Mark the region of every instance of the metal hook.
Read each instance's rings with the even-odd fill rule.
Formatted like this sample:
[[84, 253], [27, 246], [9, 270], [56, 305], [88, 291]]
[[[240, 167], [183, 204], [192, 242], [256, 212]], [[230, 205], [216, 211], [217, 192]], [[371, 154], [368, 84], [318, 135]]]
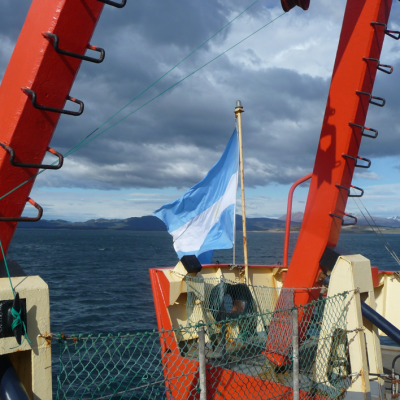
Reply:
[[387, 28], [387, 24], [379, 22], [371, 22], [372, 27], [373, 26], [375, 25], [380, 26], [384, 26], [384, 33], [389, 36], [396, 40], [399, 40], [400, 38], [400, 32], [398, 31], [388, 30]]
[[26, 88], [21, 88], [21, 90], [25, 92], [29, 97], [29, 94], [32, 98], [32, 103], [33, 107], [34, 107], [41, 110], [53, 112], [70, 115], [77, 116], [81, 115], [83, 113], [84, 109], [84, 103], [81, 101], [77, 99], [67, 96], [67, 100], [69, 100], [75, 103], [79, 104], [80, 108], [77, 112], [73, 111], [63, 110], [50, 107], [44, 106], [37, 104], [36, 98], [36, 94], [33, 90]]
[[102, 63], [105, 57], [105, 50], [101, 48], [88, 44], [87, 47], [88, 49], [96, 51], [100, 53], [100, 58], [98, 59], [66, 51], [59, 48], [59, 37], [56, 35], [49, 32], [45, 32], [41, 34], [47, 39], [53, 39], [53, 46], [55, 50], [57, 53], [87, 61], [95, 63]]
[[38, 215], [37, 216], [32, 218], [28, 217], [0, 217], [0, 221], [5, 222], [36, 222], [40, 220], [43, 214], [43, 208], [32, 199], [28, 197], [27, 203], [28, 202], [34, 206], [38, 211]]
[[381, 64], [379, 59], [373, 58], [363, 57], [363, 60], [366, 61], [375, 61], [377, 64], [377, 69], [387, 74], [392, 74], [393, 70], [393, 66], [382, 64]]
[[[374, 139], [377, 138], [378, 134], [378, 131], [375, 129], [374, 129], [364, 126], [350, 122], [349, 121], [349, 126], [356, 127], [357, 127], [361, 129], [361, 135], [366, 137]], [[369, 135], [363, 132], [366, 130], [373, 132], [374, 132], [374, 135]]]
[[348, 197], [362, 197], [364, 193], [364, 190], [361, 188], [357, 187], [353, 185], [349, 186], [352, 188], [360, 191], [362, 193], [358, 194], [351, 194], [350, 190], [351, 189], [344, 186], [337, 184], [335, 184], [336, 187], [344, 189], [348, 192]]
[[332, 213], [329, 214], [329, 215], [335, 218], [342, 220], [342, 226], [349, 226], [356, 225], [357, 223], [357, 218], [355, 216], [345, 213], [343, 213], [343, 215], [353, 219], [354, 221], [354, 223], [346, 223], [344, 222], [344, 218], [336, 214]]
[[51, 153], [57, 156], [59, 160], [58, 164], [56, 165], [35, 164], [14, 162], [15, 154], [15, 153], [13, 149], [9, 146], [5, 144], [0, 142], [0, 146], [10, 154], [10, 158], [9, 159], [11, 165], [16, 167], [29, 168], [51, 169], [54, 170], [60, 169], [62, 167], [64, 158], [60, 153], [49, 147], [48, 146], [46, 150]]
[[[364, 168], [368, 169], [371, 165], [371, 161], [369, 159], [362, 157], [359, 156], [355, 157], [345, 154], [343, 154], [342, 157], [349, 158], [355, 160], [355, 167]], [[367, 162], [367, 166], [366, 164], [365, 166], [357, 164], [357, 159]]]
[[122, 0], [122, 2], [121, 3], [117, 3], [113, 1], [109, 0], [97, 0], [99, 1], [117, 8], [122, 8], [126, 5], [126, 1], [128, 0]]
[[[373, 96], [369, 93], [361, 91], [356, 91], [356, 93], [360, 95], [364, 95], [369, 96], [369, 103], [370, 103], [377, 106], [382, 107], [385, 105], [386, 101], [385, 99], [379, 97]], [[381, 101], [379, 102], [373, 101], [373, 99], [376, 100]]]

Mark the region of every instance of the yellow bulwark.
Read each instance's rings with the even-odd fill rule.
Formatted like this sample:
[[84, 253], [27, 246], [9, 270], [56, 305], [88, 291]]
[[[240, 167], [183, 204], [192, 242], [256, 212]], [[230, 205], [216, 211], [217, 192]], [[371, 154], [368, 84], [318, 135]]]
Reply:
[[[29, 396], [33, 400], [52, 400], [52, 394], [51, 344], [47, 340], [39, 335], [50, 333], [50, 318], [49, 295], [48, 285], [38, 276], [11, 277], [12, 284], [16, 292], [18, 292], [21, 299], [26, 299], [27, 321], [27, 333], [29, 338], [32, 343], [29, 343], [27, 339], [23, 338], [20, 347], [14, 337], [0, 338], [0, 355], [8, 355], [19, 377]], [[13, 300], [13, 295], [8, 278], [0, 278], [0, 301], [7, 300]]]

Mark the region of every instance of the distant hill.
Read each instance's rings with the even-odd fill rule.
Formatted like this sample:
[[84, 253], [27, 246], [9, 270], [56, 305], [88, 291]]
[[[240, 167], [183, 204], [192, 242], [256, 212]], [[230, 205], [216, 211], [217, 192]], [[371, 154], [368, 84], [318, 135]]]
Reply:
[[[259, 231], [275, 229], [285, 229], [286, 220], [267, 218], [246, 218], [246, 227], [248, 231]], [[242, 230], [242, 215], [236, 215], [236, 226], [237, 230]], [[300, 226], [301, 224], [300, 222], [292, 221], [292, 226]]]
[[[41, 220], [35, 223], [21, 222], [18, 225], [19, 228], [42, 229], [62, 229], [95, 230], [104, 230], [108, 229], [113, 230], [155, 231], [166, 231], [166, 227], [164, 223], [156, 217], [150, 215], [141, 217], [133, 217], [125, 219], [94, 219], [83, 222], [71, 222], [63, 220]], [[285, 221], [269, 218], [246, 218], [247, 231], [261, 231], [275, 229], [284, 229], [285, 225]], [[236, 230], [242, 230], [242, 215], [236, 215]], [[301, 224], [297, 222], [292, 222], [292, 226]]]
[[[64, 220], [41, 220], [35, 223], [21, 222], [18, 225], [19, 228], [42, 229], [63, 229], [86, 230], [122, 230], [145, 231], [166, 231], [166, 227], [164, 223], [155, 216], [149, 215], [141, 217], [133, 217], [125, 219], [93, 219], [83, 222], [71, 222]], [[285, 229], [286, 217], [285, 215], [278, 219], [268, 218], [246, 218], [247, 231], [265, 231], [276, 230], [281, 231]], [[400, 217], [395, 217], [387, 218], [373, 217], [377, 225], [383, 227], [400, 228]], [[299, 231], [304, 213], [298, 212], [292, 215], [291, 226], [292, 230]], [[242, 215], [236, 215], [236, 229], [242, 231]], [[368, 225], [363, 216], [357, 215], [358, 221], [357, 227], [361, 227]]]
[[[301, 223], [303, 219], [304, 213], [302, 212], [293, 212], [291, 216], [291, 222], [296, 222], [301, 224]], [[280, 217], [279, 216], [279, 220], [287, 221], [286, 220], [286, 214]]]
[[[400, 217], [396, 216], [387, 218], [376, 217], [372, 216], [373, 220], [375, 221], [376, 225], [384, 227], [400, 228]], [[292, 223], [294, 222], [301, 223], [303, 218], [304, 214], [303, 212], [297, 212], [292, 214]], [[357, 225], [369, 225], [365, 218], [361, 215], [357, 214], [352, 214], [357, 217]], [[279, 220], [286, 221], [286, 214], [279, 218]], [[371, 220], [367, 214], [366, 216], [372, 225], [374, 224]]]
[[133, 217], [125, 219], [94, 219], [83, 222], [71, 222], [63, 220], [41, 220], [35, 223], [21, 222], [17, 226], [21, 228], [40, 229], [67, 229], [90, 230], [102, 230], [106, 229], [117, 230], [153, 231], [167, 231], [165, 224], [157, 218], [153, 216], [144, 216], [142, 217]]

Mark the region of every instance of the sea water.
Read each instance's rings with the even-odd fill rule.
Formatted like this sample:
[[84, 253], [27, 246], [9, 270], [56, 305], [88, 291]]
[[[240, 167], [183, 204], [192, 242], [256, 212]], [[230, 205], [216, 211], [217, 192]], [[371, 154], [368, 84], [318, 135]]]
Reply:
[[[103, 333], [134, 332], [157, 329], [156, 319], [148, 269], [150, 268], [176, 265], [178, 260], [174, 251], [171, 236], [166, 232], [124, 231], [108, 230], [72, 230], [18, 229], [10, 247], [7, 258], [18, 262], [27, 275], [40, 275], [49, 286], [51, 310], [51, 331], [69, 334], [85, 333]], [[339, 244], [351, 253], [363, 255], [371, 260], [371, 265], [379, 266], [383, 270], [400, 270], [398, 265], [373, 233], [365, 234], [342, 233]], [[274, 264], [282, 262], [284, 233], [248, 232], [249, 264]], [[213, 262], [233, 263], [232, 249], [214, 252]], [[400, 255], [400, 235], [386, 235], [387, 240], [396, 253]], [[243, 257], [241, 233], [237, 231], [236, 263], [243, 263]], [[293, 251], [298, 234], [292, 232], [290, 240], [290, 253]]]
[[[145, 232], [141, 231], [87, 230], [17, 229], [11, 245], [7, 257], [18, 262], [27, 275], [40, 275], [50, 287], [51, 327], [52, 332], [79, 333], [100, 333], [133, 332], [156, 329], [157, 325], [149, 276], [148, 268], [172, 266], [178, 262], [172, 243], [172, 237], [166, 232]], [[354, 254], [361, 254], [370, 259], [372, 264], [384, 270], [395, 270], [400, 268], [373, 233], [365, 234], [342, 233], [339, 244]], [[282, 262], [284, 233], [248, 232], [249, 264], [276, 264]], [[213, 262], [233, 263], [232, 250], [221, 250], [214, 253]], [[241, 233], [237, 231], [236, 263], [243, 263], [243, 251]], [[387, 239], [394, 250], [400, 255], [400, 235], [386, 235]], [[293, 251], [298, 234], [292, 232], [290, 240], [290, 252]]]
[[[157, 329], [156, 319], [148, 268], [176, 265], [178, 260], [174, 251], [170, 235], [166, 232], [152, 232], [101, 230], [62, 230], [18, 229], [10, 247], [7, 258], [17, 261], [27, 275], [40, 275], [49, 286], [50, 294], [51, 324], [51, 332], [56, 333], [63, 332], [68, 335], [79, 334], [135, 333]], [[364, 255], [383, 270], [396, 270], [400, 268], [374, 234], [360, 234], [342, 233], [339, 244], [351, 253]], [[249, 264], [276, 264], [282, 262], [284, 233], [248, 232], [248, 239]], [[57, 343], [53, 343], [52, 350], [53, 394], [57, 393], [59, 366], [58, 355], [60, 350]], [[233, 263], [232, 249], [214, 252], [213, 262]], [[400, 255], [400, 235], [387, 235], [387, 239], [396, 253]], [[242, 238], [238, 231], [235, 263], [243, 263]], [[293, 250], [298, 234], [292, 233], [290, 239], [290, 255]], [[382, 343], [394, 345], [389, 338], [381, 338]]]

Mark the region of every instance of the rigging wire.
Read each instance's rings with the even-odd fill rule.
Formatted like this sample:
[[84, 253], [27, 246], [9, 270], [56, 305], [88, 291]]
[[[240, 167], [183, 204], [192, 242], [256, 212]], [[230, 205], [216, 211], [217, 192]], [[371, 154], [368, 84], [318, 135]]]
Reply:
[[185, 57], [166, 72], [140, 93], [136, 96], [118, 111], [111, 116], [106, 121], [96, 128], [90, 133], [80, 142], [75, 146], [77, 146], [93, 134], [116, 116], [132, 103], [145, 93], [157, 83], [161, 80], [176, 68], [182, 63], [196, 52], [206, 44], [218, 34], [221, 32], [242, 15], [246, 12], [252, 7], [260, 0], [255, 0], [251, 5], [246, 8], [230, 21], [211, 36], [194, 50]]
[[[32, 343], [28, 336], [27, 331], [26, 325], [21, 316], [22, 308], [18, 311], [14, 309], [14, 303], [11, 309], [11, 314], [13, 318], [13, 321], [11, 326], [11, 330], [14, 331], [14, 329], [20, 325], [22, 326], [24, 334], [24, 340], [27, 339], [27, 340], [30, 344]], [[16, 295], [12, 282], [6, 258], [4, 252], [1, 240], [0, 241], [0, 246], [1, 254], [3, 258], [4, 264], [9, 281], [11, 289], [14, 298], [15, 300]], [[15, 347], [9, 349], [13, 349], [17, 348], [22, 345], [23, 341], [22, 343]]]
[[[372, 226], [370, 222], [365, 215], [357, 202], [353, 196], [353, 200], [362, 215], [372, 230], [389, 253], [400, 266], [400, 260], [399, 258], [390, 244], [385, 237], [373, 218], [370, 214], [366, 207], [363, 203], [359, 197], [358, 200], [361, 203], [365, 210], [368, 214], [372, 221], [375, 226]], [[355, 192], [353, 188], [354, 194]], [[379, 234], [377, 232], [378, 230]]]
[[[138, 111], [158, 98], [190, 77], [222, 56], [257, 33], [277, 20], [285, 14], [284, 12], [278, 16], [264, 25], [229, 48], [181, 79], [146, 102], [131, 112], [100, 132], [96, 135], [90, 138], [89, 137], [97, 131], [100, 127], [96, 128], [96, 130], [92, 132], [85, 138], [80, 142], [68, 151], [63, 157], [66, 158], [104, 133]], [[41, 174], [47, 170], [43, 169], [31, 177], [0, 197], [0, 201], [1, 200], [13, 192]], [[54, 162], [52, 165], [56, 163]]]
[[99, 133], [90, 139], [85, 142], [86, 138], [79, 143], [67, 152], [64, 157], [67, 157], [72, 154], [79, 149], [98, 137], [127, 118], [135, 113], [167, 92], [187, 79], [225, 54], [246, 40], [260, 31], [266, 27], [271, 24], [285, 14], [284, 12], [277, 17], [261, 27], [254, 32], [232, 46], [195, 70], [161, 92], [125, 116], [121, 118], [116, 122]]

